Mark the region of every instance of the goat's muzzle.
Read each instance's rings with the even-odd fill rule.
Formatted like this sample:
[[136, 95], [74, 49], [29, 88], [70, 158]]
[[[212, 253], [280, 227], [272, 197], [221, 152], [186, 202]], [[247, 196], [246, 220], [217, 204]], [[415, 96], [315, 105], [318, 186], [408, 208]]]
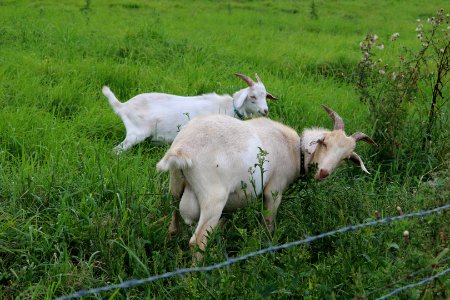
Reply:
[[324, 169], [320, 169], [316, 174], [315, 177], [316, 180], [322, 180], [328, 177], [329, 176], [329, 172], [328, 171]]

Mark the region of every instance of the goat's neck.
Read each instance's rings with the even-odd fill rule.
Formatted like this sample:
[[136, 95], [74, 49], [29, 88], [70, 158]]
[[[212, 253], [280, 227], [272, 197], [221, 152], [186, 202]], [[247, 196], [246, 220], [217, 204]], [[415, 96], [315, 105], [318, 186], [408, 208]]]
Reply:
[[235, 100], [233, 96], [229, 95], [224, 95], [223, 94], [224, 98], [219, 100], [220, 105], [219, 103], [218, 113], [221, 114], [228, 115], [228, 116], [240, 119], [244, 119], [248, 116], [246, 115], [244, 105], [240, 107], [239, 108], [235, 106]]
[[218, 113], [221, 114], [231, 116], [229, 117], [239, 118], [236, 114], [234, 110], [234, 100], [232, 96], [228, 95], [223, 95], [227, 97], [222, 100], [220, 100], [219, 108], [218, 109]]
[[246, 116], [246, 115], [243, 109], [243, 106], [242, 106], [239, 108], [236, 107], [234, 97], [232, 100], [233, 111], [233, 115], [235, 118], [239, 118], [241, 120], [245, 120]]
[[[236, 118], [238, 118], [242, 120], [247, 119], [248, 115], [245, 108], [248, 95], [248, 89], [250, 88], [245, 88], [240, 90], [233, 94], [231, 103], [232, 107], [232, 116]], [[238, 101], [241, 105], [238, 107], [236, 104], [236, 100], [238, 100], [242, 94], [246, 97], [243, 102]]]
[[228, 116], [243, 120], [245, 120], [247, 115], [246, 114], [244, 111], [243, 107], [237, 108], [234, 104], [234, 99], [231, 97], [230, 96], [231, 99], [221, 105], [220, 112], [222, 114], [228, 115]]

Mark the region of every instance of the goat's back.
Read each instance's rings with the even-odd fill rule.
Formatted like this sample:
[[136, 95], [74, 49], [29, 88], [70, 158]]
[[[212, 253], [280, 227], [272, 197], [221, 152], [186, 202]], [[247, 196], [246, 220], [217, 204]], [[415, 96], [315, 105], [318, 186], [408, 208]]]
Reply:
[[159, 93], [145, 93], [135, 96], [123, 104], [123, 109], [131, 112], [142, 111], [153, 111], [154, 114], [166, 114], [170, 115], [172, 113], [179, 114], [184, 113], [196, 115], [201, 115], [207, 113], [225, 113], [225, 110], [228, 109], [232, 99], [230, 95], [218, 95], [214, 93], [196, 96], [182, 96]]
[[199, 117], [189, 122], [180, 132], [163, 158], [158, 164], [158, 170], [182, 169], [186, 176], [200, 176], [211, 180], [215, 178], [222, 181], [230, 181], [231, 189], [238, 188], [242, 181], [248, 181], [250, 167], [255, 171], [253, 177], [257, 179], [260, 175], [258, 156], [263, 149], [266, 153], [264, 160], [264, 182], [257, 182], [263, 185], [267, 179], [283, 170], [283, 172], [288, 172], [288, 178], [295, 176], [298, 164], [299, 136], [293, 129], [266, 118], [260, 118], [244, 121], [223, 115], [208, 115], [210, 116]]

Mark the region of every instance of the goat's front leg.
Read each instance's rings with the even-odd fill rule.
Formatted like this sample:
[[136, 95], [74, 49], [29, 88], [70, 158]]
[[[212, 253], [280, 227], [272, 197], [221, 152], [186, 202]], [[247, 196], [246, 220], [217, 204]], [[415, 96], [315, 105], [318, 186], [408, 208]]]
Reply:
[[268, 213], [264, 218], [265, 223], [268, 229], [271, 231], [274, 229], [275, 219], [278, 208], [281, 202], [282, 197], [282, 193], [278, 191], [274, 192], [267, 187], [264, 190], [264, 207], [268, 212]]

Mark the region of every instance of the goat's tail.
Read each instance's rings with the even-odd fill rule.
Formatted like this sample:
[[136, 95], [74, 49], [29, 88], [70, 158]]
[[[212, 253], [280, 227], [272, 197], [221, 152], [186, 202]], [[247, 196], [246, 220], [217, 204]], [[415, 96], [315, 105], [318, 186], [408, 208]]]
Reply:
[[161, 160], [157, 163], [156, 167], [158, 171], [167, 171], [170, 169], [184, 169], [192, 166], [192, 160], [189, 156], [184, 153], [180, 149], [174, 150], [176, 149], [170, 149]]
[[122, 104], [116, 97], [113, 93], [108, 86], [103, 86], [102, 90], [103, 94], [107, 97], [110, 105], [117, 114], [119, 114]]

